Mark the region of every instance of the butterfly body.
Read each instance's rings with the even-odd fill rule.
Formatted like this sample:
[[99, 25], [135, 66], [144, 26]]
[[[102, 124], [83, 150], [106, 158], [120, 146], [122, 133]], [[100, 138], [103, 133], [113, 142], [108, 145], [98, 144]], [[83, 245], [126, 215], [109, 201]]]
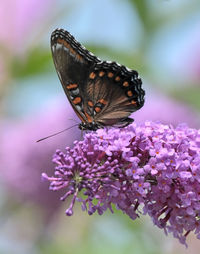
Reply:
[[51, 36], [51, 46], [53, 58], [56, 69], [64, 90], [73, 108], [81, 121], [79, 128], [83, 130], [96, 130], [108, 126], [113, 126], [124, 127], [133, 122], [134, 119], [127, 117], [133, 112], [141, 108], [144, 103], [144, 91], [141, 87], [142, 82], [137, 72], [120, 65], [116, 62], [102, 61], [86, 49], [78, 42], [74, 38], [70, 33], [62, 29], [56, 29]]

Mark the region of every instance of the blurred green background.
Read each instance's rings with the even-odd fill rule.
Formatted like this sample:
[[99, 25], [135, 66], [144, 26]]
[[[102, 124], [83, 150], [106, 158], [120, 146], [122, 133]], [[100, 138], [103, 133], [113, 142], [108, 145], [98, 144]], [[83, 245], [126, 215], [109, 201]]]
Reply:
[[147, 216], [141, 216], [139, 220], [133, 221], [116, 209], [114, 215], [108, 212], [101, 216], [96, 215], [90, 216], [81, 211], [80, 204], [76, 205], [75, 214], [71, 217], [65, 217], [66, 204], [58, 200], [61, 194], [48, 191], [48, 184], [41, 181], [40, 176], [43, 171], [51, 175], [53, 168], [51, 161], [52, 156], [56, 149], [73, 145], [73, 141], [82, 138], [79, 130], [75, 128], [53, 138], [36, 144], [36, 140], [72, 125], [77, 119], [64, 94], [53, 65], [49, 43], [51, 32], [58, 27], [68, 30], [79, 41], [96, 55], [105, 60], [113, 60], [138, 71], [143, 81], [143, 86], [146, 91], [146, 101], [144, 107], [133, 115], [136, 122], [151, 120], [175, 125], [185, 122], [191, 127], [199, 128], [200, 118], [200, 2], [196, 0], [84, 0], [57, 1], [49, 0], [2, 0], [0, 6], [0, 197], [0, 253], [5, 254], [15, 253], [26, 254], [57, 253], [61, 254], [108, 253], [132, 253], [151, 254], [199, 253], [200, 241], [189, 235], [187, 249], [171, 236], [165, 236], [164, 232], [156, 228]]

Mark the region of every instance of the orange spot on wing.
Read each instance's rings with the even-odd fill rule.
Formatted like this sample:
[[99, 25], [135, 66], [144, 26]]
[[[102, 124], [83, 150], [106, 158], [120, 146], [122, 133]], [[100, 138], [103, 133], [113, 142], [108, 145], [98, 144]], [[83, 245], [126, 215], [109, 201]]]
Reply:
[[83, 57], [74, 50], [68, 42], [63, 39], [58, 39], [57, 42], [58, 43], [63, 45], [67, 48], [69, 49], [70, 53], [76, 57], [79, 61], [82, 61], [83, 59]]
[[81, 101], [81, 97], [76, 97], [72, 102], [76, 105], [80, 103]]
[[126, 87], [130, 86], [129, 85], [129, 84], [126, 80], [124, 83], [123, 81], [123, 86]]
[[105, 72], [104, 71], [100, 71], [99, 74], [100, 77], [104, 76]]
[[71, 48], [70, 44], [63, 39], [60, 39], [60, 37], [57, 41], [57, 43], [64, 45], [66, 48], [71, 49]]
[[115, 75], [111, 72], [108, 72], [108, 77], [111, 78]]
[[95, 79], [96, 75], [94, 72], [91, 72], [89, 76], [90, 79]]
[[91, 107], [95, 106], [94, 105], [92, 101], [88, 101], [88, 105]]
[[101, 108], [99, 107], [95, 107], [95, 110], [98, 114], [101, 110]]
[[69, 90], [74, 89], [75, 89], [79, 86], [76, 84], [70, 84], [65, 87]]
[[136, 105], [137, 104], [136, 101], [132, 100], [131, 99], [131, 104]]
[[120, 81], [120, 77], [118, 76], [116, 76], [115, 81], [118, 81], [116, 82]]
[[86, 112], [84, 112], [88, 122], [92, 122], [92, 119], [90, 115]]
[[107, 101], [103, 99], [101, 99], [97, 101], [101, 103], [104, 105], [108, 104], [107, 103]]
[[131, 90], [130, 89], [127, 93], [127, 94], [129, 97], [133, 96], [133, 94]]

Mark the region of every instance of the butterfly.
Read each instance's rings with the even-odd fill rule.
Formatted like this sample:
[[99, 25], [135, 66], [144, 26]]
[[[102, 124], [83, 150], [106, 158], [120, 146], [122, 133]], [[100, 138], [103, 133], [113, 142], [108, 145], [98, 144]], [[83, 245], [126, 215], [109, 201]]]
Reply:
[[134, 121], [129, 115], [143, 106], [145, 91], [141, 88], [142, 82], [137, 72], [115, 62], [103, 61], [96, 57], [78, 42], [69, 32], [62, 29], [56, 29], [51, 35], [51, 47], [54, 64], [58, 75], [66, 95], [74, 110], [81, 121], [78, 127], [82, 130], [95, 130], [109, 126], [125, 127]]

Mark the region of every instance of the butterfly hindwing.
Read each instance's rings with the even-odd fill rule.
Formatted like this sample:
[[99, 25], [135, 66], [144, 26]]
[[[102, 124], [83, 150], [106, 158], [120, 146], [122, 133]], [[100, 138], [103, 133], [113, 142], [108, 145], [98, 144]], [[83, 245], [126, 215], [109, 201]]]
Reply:
[[144, 92], [141, 88], [141, 80], [138, 76], [138, 74], [136, 71], [128, 70], [125, 66], [121, 66], [114, 62], [108, 62], [104, 61], [106, 62], [97, 63], [94, 68], [90, 73], [86, 91], [85, 96], [86, 99], [84, 108], [88, 107], [87, 108], [88, 113], [92, 115], [95, 122], [98, 122], [104, 126], [109, 125], [113, 125], [121, 123], [126, 125], [126, 118], [128, 124], [130, 119], [127, 119], [130, 114], [135, 111], [142, 107], [144, 103]]

